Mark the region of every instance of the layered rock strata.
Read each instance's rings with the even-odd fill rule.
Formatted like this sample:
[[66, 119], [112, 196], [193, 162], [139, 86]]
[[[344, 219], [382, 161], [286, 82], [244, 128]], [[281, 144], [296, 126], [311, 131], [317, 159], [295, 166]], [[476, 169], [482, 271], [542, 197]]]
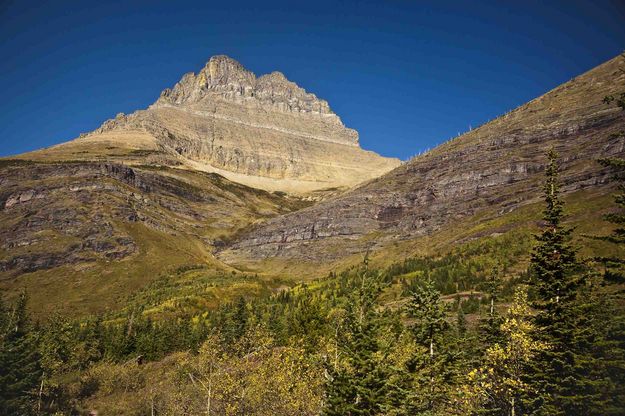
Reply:
[[602, 187], [611, 177], [596, 161], [600, 157], [625, 156], [625, 112], [614, 105], [609, 106], [603, 103], [604, 96], [625, 91], [625, 58], [619, 56], [532, 101], [409, 162], [381, 177], [347, 193], [304, 210], [271, 220], [247, 234], [220, 255], [223, 259], [237, 263], [249, 263], [275, 257], [292, 260], [326, 261], [344, 257], [364, 250], [372, 244], [380, 248], [391, 242], [429, 235], [447, 225], [487, 211], [494, 215], [501, 215], [540, 198], [546, 150], [552, 147], [559, 151], [562, 168], [563, 192], [569, 192], [590, 187]]
[[109, 120], [92, 134], [97, 134], [131, 131], [145, 131], [152, 135], [160, 149], [176, 157], [181, 165], [195, 169], [217, 172], [233, 180], [263, 189], [296, 192], [306, 192], [325, 188], [348, 187], [380, 175], [399, 165], [399, 160], [382, 157], [359, 148], [357, 131], [345, 127], [338, 116], [332, 112], [327, 102], [318, 98], [289, 80], [279, 71], [258, 77], [231, 58], [224, 56], [214, 56], [199, 73], [188, 73], [172, 88], [165, 89], [158, 100], [146, 110], [127, 115], [119, 114], [115, 119]]

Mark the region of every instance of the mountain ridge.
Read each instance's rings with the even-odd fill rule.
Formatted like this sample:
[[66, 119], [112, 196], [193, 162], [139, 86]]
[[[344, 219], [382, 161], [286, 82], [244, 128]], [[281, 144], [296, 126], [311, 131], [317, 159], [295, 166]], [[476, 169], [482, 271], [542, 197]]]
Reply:
[[[346, 160], [341, 168], [359, 179], [352, 187], [308, 188], [306, 197], [264, 190], [249, 181], [263, 164], [241, 166], [238, 172], [215, 168], [208, 172], [200, 157], [210, 144], [198, 144], [215, 133], [241, 134], [251, 146], [260, 129], [244, 130], [239, 123], [209, 121], [186, 110], [211, 111], [222, 117], [239, 112], [255, 122], [276, 121], [273, 126], [296, 127], [302, 113], [270, 108], [259, 112], [259, 104], [243, 106], [220, 96], [240, 89], [197, 93], [192, 100], [199, 100], [182, 110], [168, 103], [129, 115], [120, 115], [105, 128], [68, 143], [0, 161], [0, 287], [13, 292], [23, 284], [33, 289], [33, 298], [43, 309], [63, 304], [62, 309], [100, 311], [129, 291], [138, 290], [159, 278], [159, 270], [183, 268], [202, 263], [210, 273], [253, 273], [258, 284], [301, 281], [353, 263], [370, 249], [373, 257], [394, 261], [419, 252], [439, 236], [447, 245], [531, 227], [533, 220], [517, 218], [537, 201], [544, 165], [540, 154], [553, 145], [561, 154], [563, 191], [578, 208], [607, 198], [612, 189], [609, 172], [598, 165], [595, 158], [624, 155], [625, 116], [618, 108], [602, 103], [602, 96], [619, 92], [625, 83], [625, 59], [619, 56], [503, 116], [381, 175], [372, 173], [372, 161], [389, 168], [384, 159], [359, 159], [360, 153], [347, 153], [356, 146], [302, 139], [284, 134], [277, 139], [301, 143], [300, 154], [316, 158], [312, 168], [330, 172]], [[283, 189], [286, 181], [298, 190], [306, 180], [319, 185], [302, 167], [298, 178], [256, 176], [262, 185], [275, 179], [277, 189]], [[273, 136], [264, 131], [264, 160], [284, 158], [280, 146], [270, 148]], [[341, 159], [327, 159], [327, 151], [341, 149]], [[324, 115], [314, 114], [305, 120], [317, 120]], [[46, 297], [51, 295], [54, 300], [46, 307]], [[359, 174], [368, 169], [372, 179]]]
[[432, 234], [450, 224], [498, 206], [497, 216], [532, 202], [532, 191], [537, 188], [544, 165], [539, 158], [549, 147], [555, 147], [562, 155], [564, 190], [570, 192], [609, 182], [608, 174], [593, 159], [602, 157], [621, 156], [625, 150], [621, 139], [625, 119], [619, 108], [605, 106], [603, 96], [619, 92], [625, 82], [625, 57], [619, 56], [587, 72], [504, 115], [403, 164], [395, 169], [334, 198], [292, 214], [273, 219], [244, 235], [220, 255], [223, 260], [245, 267], [270, 259], [281, 258], [287, 263], [302, 260], [314, 262], [335, 261], [372, 248], [380, 250], [398, 241], [415, 239]]

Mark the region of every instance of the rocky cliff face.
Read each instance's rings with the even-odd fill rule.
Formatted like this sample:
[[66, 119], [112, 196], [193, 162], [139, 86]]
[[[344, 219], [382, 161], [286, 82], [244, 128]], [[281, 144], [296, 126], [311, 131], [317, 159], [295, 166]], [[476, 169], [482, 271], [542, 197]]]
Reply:
[[374, 246], [379, 248], [397, 240], [407, 240], [430, 234], [446, 226], [475, 215], [502, 215], [539, 198], [546, 149], [553, 147], [559, 152], [565, 193], [607, 183], [609, 177], [596, 162], [599, 157], [624, 156], [625, 115], [619, 108], [601, 103], [604, 95], [617, 93], [625, 89], [625, 58], [619, 56], [501, 117], [412, 160], [387, 174], [347, 193], [304, 210], [271, 220], [244, 236], [220, 256], [227, 261], [249, 264], [259, 260], [277, 257], [290, 260], [328, 261], [338, 259]]
[[158, 148], [182, 165], [195, 169], [217, 172], [233, 180], [264, 189], [303, 192], [326, 188], [349, 186], [380, 175], [399, 165], [399, 160], [386, 158], [359, 148], [357, 131], [345, 127], [338, 116], [331, 111], [327, 102], [304, 90], [278, 72], [257, 77], [234, 60], [225, 56], [214, 56], [199, 73], [188, 73], [171, 89], [164, 90], [158, 100], [148, 109], [128, 115], [121, 114], [105, 123], [89, 137], [104, 133], [113, 134], [131, 131], [145, 131], [154, 137]]
[[[289, 80], [280, 72], [276, 71], [258, 78], [236, 61], [224, 55], [219, 55], [211, 58], [203, 69], [196, 74], [188, 73], [171, 89], [165, 89], [155, 106], [170, 104], [180, 105], [197, 103], [206, 100], [212, 99], [216, 96], [239, 103], [243, 103], [247, 101], [257, 103], [260, 107], [269, 108], [282, 112], [322, 114], [336, 117], [325, 100], [321, 100]], [[357, 133], [353, 130], [347, 129], [346, 133], [350, 137], [345, 144], [357, 144]]]

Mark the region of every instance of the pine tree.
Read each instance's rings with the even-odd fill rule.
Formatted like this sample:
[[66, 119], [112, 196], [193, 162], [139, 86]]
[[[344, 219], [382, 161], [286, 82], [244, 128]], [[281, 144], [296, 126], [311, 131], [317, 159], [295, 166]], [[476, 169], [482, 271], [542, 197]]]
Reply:
[[[604, 265], [601, 284], [604, 288], [599, 294], [597, 290], [585, 292], [585, 298], [590, 300], [585, 302], [586, 308], [585, 315], [594, 317], [592, 332], [595, 337], [592, 346], [598, 358], [594, 363], [601, 373], [596, 379], [595, 383], [600, 386], [603, 393], [603, 400], [600, 407], [601, 414], [608, 415], [618, 415], [625, 414], [625, 316], [622, 303], [622, 291], [619, 287], [625, 280], [625, 259], [609, 257], [596, 259]], [[614, 196], [614, 200], [617, 210], [604, 216], [604, 219], [614, 225], [613, 231], [608, 235], [594, 237], [614, 244], [621, 247], [625, 246], [625, 159], [619, 158], [606, 158], [598, 161], [601, 165], [608, 168], [613, 172], [615, 181], [619, 182], [618, 191]], [[606, 96], [603, 103], [610, 104], [614, 101], [621, 110], [625, 110], [625, 93], [616, 96]], [[624, 132], [620, 132], [618, 135], [622, 141]]]
[[501, 287], [500, 270], [496, 267], [494, 267], [484, 283], [484, 289], [488, 297], [489, 303], [486, 318], [482, 318], [480, 324], [480, 334], [482, 335], [481, 340], [486, 348], [493, 345], [501, 340], [501, 332], [500, 328], [503, 321], [495, 306], [500, 295]]
[[587, 295], [595, 297], [594, 302], [587, 302], [593, 305], [592, 311], [594, 318], [593, 333], [597, 335], [592, 346], [596, 351], [598, 358], [595, 362], [597, 370], [601, 371], [601, 378], [597, 377], [598, 382], [605, 381], [601, 387], [603, 401], [595, 414], [610, 415], [625, 415], [625, 314], [623, 313], [622, 292], [613, 294], [592, 292]]
[[[597, 301], [596, 312], [596, 321], [599, 333], [596, 348], [601, 359], [600, 364], [605, 372], [606, 382], [604, 389], [605, 402], [603, 408], [604, 415], [619, 415], [625, 413], [625, 317], [622, 304], [622, 290], [606, 289], [602, 295]], [[613, 197], [619, 210], [603, 217], [616, 226], [611, 234], [599, 238], [623, 247], [625, 243], [625, 183], [625, 160], [617, 158], [599, 160], [601, 164], [615, 171], [615, 176], [619, 183], [619, 192]], [[609, 284], [621, 284], [625, 282], [625, 259], [619, 258], [600, 258], [604, 266], [603, 281]]]
[[457, 335], [460, 339], [461, 338], [465, 336], [467, 332], [467, 324], [466, 315], [462, 307], [463, 306], [459, 306], [457, 310], [456, 325]]
[[338, 344], [341, 359], [340, 363], [330, 363], [326, 368], [328, 375], [328, 382], [326, 388], [326, 399], [323, 414], [329, 416], [347, 415], [351, 416], [360, 415], [376, 415], [380, 413], [386, 402], [388, 367], [384, 360], [384, 351], [382, 351], [378, 337], [383, 320], [379, 312], [375, 310], [376, 301], [381, 289], [379, 281], [368, 272], [365, 262], [365, 269], [359, 273], [359, 286], [354, 297], [347, 307], [345, 322], [345, 329]]
[[36, 390], [39, 385], [42, 373], [37, 348], [37, 334], [33, 331], [28, 319], [26, 308], [27, 300], [26, 294], [22, 292], [14, 306], [8, 310], [0, 311], [5, 316], [0, 321], [3, 325], [0, 335], [0, 414], [7, 415], [25, 415], [33, 413], [36, 408]]
[[[615, 179], [620, 182], [618, 188], [619, 192], [614, 196], [614, 200], [618, 208], [618, 211], [604, 215], [604, 219], [616, 226], [610, 235], [595, 237], [615, 244], [621, 246], [625, 245], [625, 159], [617, 158], [607, 158], [598, 160], [600, 164], [611, 169], [615, 175]], [[621, 283], [625, 282], [625, 259], [617, 258], [601, 258], [600, 260], [604, 263], [605, 267], [604, 277], [607, 281], [612, 282]]]
[[312, 352], [316, 350], [323, 335], [325, 329], [325, 315], [319, 302], [308, 291], [304, 291], [301, 297], [290, 314], [289, 331], [298, 344], [302, 345], [307, 352]]
[[414, 383], [415, 387], [408, 398], [410, 413], [416, 413], [433, 412], [442, 405], [446, 398], [446, 386], [450, 383], [454, 367], [452, 360], [452, 356], [449, 352], [449, 347], [444, 340], [450, 326], [446, 320], [447, 308], [433, 282], [429, 279], [421, 286], [417, 286], [413, 293], [407, 308], [408, 315], [415, 321], [411, 328], [413, 336], [418, 346], [413, 364], [414, 372]]
[[575, 249], [570, 244], [571, 229], [563, 226], [563, 203], [560, 198], [559, 192], [557, 154], [553, 149], [548, 152], [549, 163], [546, 172], [546, 180], [544, 188], [546, 208], [543, 212], [543, 219], [545, 223], [542, 233], [536, 236], [537, 243], [531, 255], [531, 281], [536, 295], [535, 306], [540, 312], [538, 318], [546, 323], [552, 323], [560, 317], [562, 307], [575, 297], [575, 290], [579, 285], [579, 279], [572, 273], [578, 266]]
[[230, 336], [231, 342], [235, 342], [242, 338], [245, 334], [248, 328], [249, 312], [248, 313], [247, 303], [244, 297], [240, 296], [238, 299], [231, 317], [231, 326], [230, 333], [226, 335]]
[[571, 230], [563, 225], [563, 203], [559, 195], [557, 155], [553, 149], [547, 154], [549, 162], [546, 171], [546, 178], [544, 190], [546, 207], [543, 213], [544, 224], [542, 232], [536, 236], [537, 243], [531, 255], [530, 273], [530, 282], [534, 297], [533, 306], [536, 310], [535, 323], [540, 335], [537, 341], [550, 346], [539, 355], [533, 363], [533, 370], [527, 382], [532, 386], [533, 394], [526, 397], [525, 404], [528, 410], [540, 415], [590, 415], [597, 392], [593, 388], [590, 365], [593, 360], [588, 350], [591, 345], [588, 335], [588, 323], [578, 298], [579, 289], [585, 284], [584, 274], [580, 272], [575, 250], [570, 243]]

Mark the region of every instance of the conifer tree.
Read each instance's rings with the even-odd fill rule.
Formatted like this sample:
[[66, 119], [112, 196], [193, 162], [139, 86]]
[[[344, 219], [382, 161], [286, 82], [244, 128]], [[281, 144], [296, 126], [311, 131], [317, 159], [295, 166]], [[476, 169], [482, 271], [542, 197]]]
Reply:
[[591, 377], [592, 357], [589, 352], [592, 342], [589, 338], [589, 325], [584, 315], [578, 297], [579, 290], [585, 282], [584, 275], [579, 269], [576, 252], [570, 242], [571, 229], [563, 225], [563, 203], [559, 195], [557, 155], [553, 149], [548, 152], [548, 162], [544, 192], [546, 207], [543, 213], [544, 226], [542, 232], [536, 236], [537, 243], [531, 255], [530, 274], [530, 282], [534, 297], [533, 306], [536, 310], [535, 322], [539, 335], [537, 341], [550, 346], [539, 355], [533, 363], [533, 367], [527, 382], [532, 385], [533, 394], [527, 396], [525, 402], [527, 410], [539, 415], [583, 415], [592, 414], [593, 402], [597, 395]]
[[308, 352], [314, 351], [317, 347], [325, 329], [325, 315], [321, 308], [320, 303], [306, 290], [297, 304], [290, 314], [290, 323], [289, 327], [292, 337], [296, 339], [304, 348]]
[[422, 286], [417, 286], [413, 293], [407, 308], [408, 315], [415, 321], [411, 328], [413, 336], [419, 347], [416, 351], [415, 361], [412, 365], [415, 369], [414, 388], [407, 400], [411, 403], [410, 413], [418, 413], [431, 412], [437, 409], [445, 399], [446, 394], [445, 387], [450, 381], [453, 370], [453, 366], [447, 345], [443, 340], [450, 325], [446, 322], [447, 308], [431, 280], [427, 280]]
[[595, 298], [593, 302], [587, 302], [586, 305], [592, 305], [592, 311], [584, 311], [594, 317], [593, 333], [596, 337], [592, 346], [597, 353], [598, 359], [594, 362], [597, 371], [601, 372], [601, 378], [597, 376], [595, 382], [602, 393], [602, 401], [597, 408], [596, 414], [607, 415], [620, 415], [625, 414], [625, 314], [623, 313], [622, 294], [601, 293], [592, 292], [586, 295]]
[[233, 312], [232, 319], [232, 324], [231, 335], [233, 340], [238, 341], [246, 333], [248, 324], [249, 316], [246, 299], [242, 296], [238, 298], [238, 299]]
[[[614, 178], [619, 182], [618, 193], [614, 195], [614, 200], [619, 210], [603, 216], [605, 220], [613, 224], [615, 227], [611, 234], [605, 236], [595, 237], [622, 246], [625, 244], [625, 159], [621, 158], [605, 158], [598, 160], [600, 164], [611, 169], [614, 173]], [[604, 277], [608, 281], [612, 281], [620, 283], [625, 282], [625, 259], [617, 258], [604, 258], [602, 260], [606, 267]], [[620, 97], [608, 96], [604, 97], [604, 103], [609, 104], [616, 100], [618, 106], [625, 111], [625, 93], [621, 93]], [[621, 140], [624, 133], [620, 132]]]
[[323, 414], [329, 416], [345, 415], [349, 416], [362, 415], [378, 415], [386, 402], [388, 366], [383, 361], [384, 353], [381, 349], [378, 337], [382, 320], [380, 315], [375, 309], [375, 303], [382, 287], [378, 280], [368, 272], [366, 260], [364, 270], [359, 273], [359, 285], [353, 300], [348, 304], [345, 320], [346, 329], [338, 344], [342, 358], [339, 365], [328, 365], [326, 369], [328, 376], [328, 382], [326, 388], [326, 399]]
[[[622, 291], [617, 287], [625, 281], [625, 259], [616, 257], [605, 257], [597, 259], [604, 265], [602, 280], [603, 289], [600, 294], [596, 291], [588, 291], [584, 294], [586, 299], [591, 298], [585, 304], [586, 308], [585, 315], [594, 317], [593, 333], [596, 337], [593, 346], [599, 358], [595, 364], [600, 368], [603, 379], [597, 377], [596, 384], [604, 382], [600, 387], [603, 392], [603, 401], [599, 410], [605, 415], [616, 415], [625, 414], [625, 316], [622, 303]], [[619, 183], [617, 192], [614, 196], [616, 210], [604, 216], [605, 220], [611, 223], [614, 227], [611, 233], [607, 235], [594, 237], [614, 244], [621, 247], [625, 246], [625, 158], [606, 158], [598, 160], [601, 165], [608, 168], [613, 172], [615, 180]], [[615, 96], [606, 96], [603, 103], [610, 104], [615, 101], [618, 107], [625, 111], [625, 93]], [[621, 131], [613, 136], [622, 140], [625, 133]]]
[[572, 273], [577, 267], [576, 251], [570, 244], [571, 229], [563, 226], [563, 203], [560, 198], [559, 192], [557, 154], [552, 148], [547, 155], [549, 161], [546, 172], [546, 179], [544, 187], [544, 198], [546, 205], [543, 215], [544, 226], [542, 232], [536, 236], [537, 243], [531, 255], [531, 282], [536, 293], [535, 306], [539, 311], [539, 320], [549, 324], [560, 318], [562, 306], [575, 297], [575, 290], [579, 284], [579, 279]]
[[23, 291], [13, 307], [0, 311], [4, 316], [0, 321], [3, 325], [0, 335], [0, 414], [7, 415], [27, 415], [33, 413], [36, 406], [35, 390], [39, 385], [41, 377], [41, 368], [38, 355], [36, 334], [30, 325], [26, 310], [27, 296]]
[[457, 336], [460, 338], [465, 336], [467, 332], [467, 324], [466, 315], [462, 307], [463, 306], [459, 306], [457, 310], [456, 323]]
[[483, 288], [488, 296], [489, 303], [486, 318], [482, 318], [479, 329], [482, 336], [482, 341], [486, 347], [491, 346], [500, 341], [501, 336], [501, 332], [500, 328], [502, 323], [502, 317], [497, 312], [495, 306], [500, 295], [501, 285], [500, 272], [498, 267], [494, 267], [488, 276]]

